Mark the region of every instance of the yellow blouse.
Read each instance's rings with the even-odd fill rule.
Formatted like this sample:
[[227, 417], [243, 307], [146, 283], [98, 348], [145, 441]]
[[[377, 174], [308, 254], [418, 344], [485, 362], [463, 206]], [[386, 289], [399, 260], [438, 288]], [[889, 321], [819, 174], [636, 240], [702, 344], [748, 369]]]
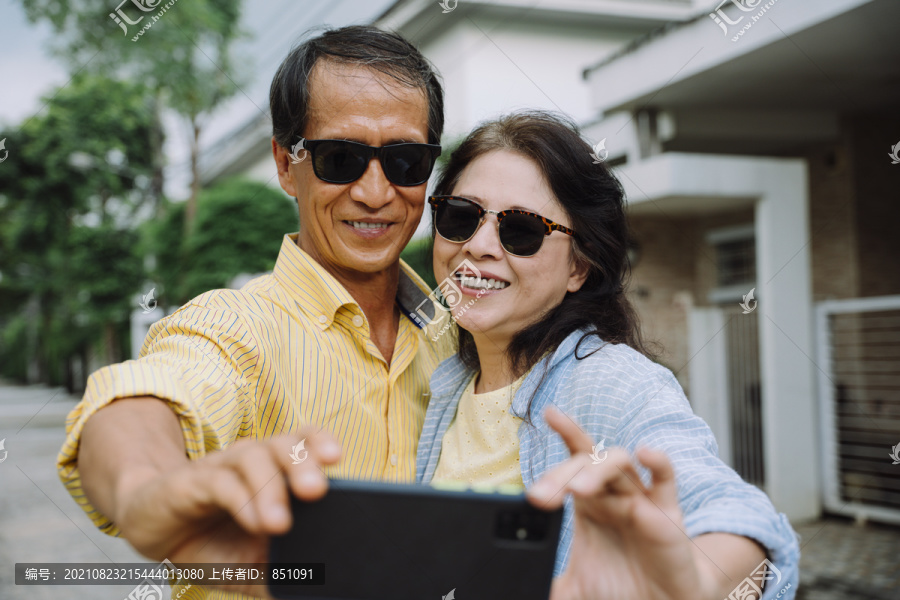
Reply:
[[433, 483], [460, 482], [472, 485], [496, 487], [512, 485], [525, 489], [520, 470], [518, 429], [523, 420], [509, 412], [513, 397], [526, 376], [503, 388], [482, 394], [474, 394], [476, 374], [470, 381], [462, 395], [455, 416], [443, 438], [440, 458], [433, 479]]

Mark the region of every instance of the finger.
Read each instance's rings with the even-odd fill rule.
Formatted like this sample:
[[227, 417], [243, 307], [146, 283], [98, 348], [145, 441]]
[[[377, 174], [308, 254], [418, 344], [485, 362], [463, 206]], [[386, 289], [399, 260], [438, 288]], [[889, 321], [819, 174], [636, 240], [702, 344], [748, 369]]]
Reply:
[[327, 431], [309, 426], [305, 426], [299, 433], [282, 435], [270, 439], [265, 443], [278, 449], [277, 457], [281, 463], [287, 466], [303, 464], [313, 462], [322, 465], [336, 464], [341, 458], [341, 447], [335, 438]]
[[603, 493], [609, 495], [627, 496], [646, 493], [646, 489], [642, 482], [629, 453], [621, 448], [614, 448], [609, 451], [608, 460], [598, 465], [591, 464], [591, 468], [578, 473], [569, 484], [569, 489], [577, 496], [591, 496]]
[[568, 483], [580, 472], [589, 466], [591, 462], [588, 456], [583, 454], [577, 454], [544, 473], [537, 483], [526, 491], [526, 495], [534, 506], [547, 510], [554, 510], [563, 504]]
[[628, 453], [621, 449], [613, 449], [609, 451], [608, 459], [603, 464], [593, 464], [589, 456], [579, 454], [545, 474], [541, 479], [528, 493], [534, 504], [548, 510], [561, 506], [566, 493], [572, 493], [576, 499], [588, 499], [592, 502], [603, 504], [605, 511], [618, 514], [627, 509], [634, 497], [646, 492]]
[[322, 464], [333, 464], [340, 460], [341, 452], [341, 447], [337, 440], [329, 431], [319, 428], [311, 426], [305, 426], [298, 434], [300, 438], [308, 440], [307, 447], [309, 448], [310, 454]]
[[[294, 495], [303, 501], [314, 501], [320, 499], [328, 490], [328, 479], [322, 468], [327, 465], [337, 463], [340, 459], [341, 449], [334, 437], [326, 431], [317, 431], [312, 428], [304, 428], [299, 435], [304, 441], [305, 450], [308, 454], [304, 455], [290, 452], [296, 445], [296, 436], [279, 439], [273, 443], [274, 450], [284, 466], [290, 488]], [[302, 457], [298, 464], [294, 457]]]
[[283, 466], [276, 460], [268, 446], [263, 444], [249, 444], [233, 454], [231, 466], [244, 482], [251, 495], [247, 508], [252, 510], [257, 516], [259, 523], [259, 532], [269, 534], [283, 533], [289, 529], [291, 522], [287, 484], [283, 474]]
[[207, 507], [214, 507], [219, 510], [227, 512], [245, 531], [256, 532], [260, 525], [259, 517], [250, 503], [252, 496], [243, 479], [232, 469], [225, 467], [205, 467], [196, 472], [191, 489], [196, 493], [195, 500], [199, 505]]
[[571, 454], [575, 454], [579, 452], [591, 453], [594, 444], [591, 439], [573, 419], [555, 407], [551, 406], [546, 409], [544, 413], [544, 417], [549, 426], [558, 433], [564, 440]]
[[667, 455], [663, 452], [643, 447], [637, 450], [636, 457], [650, 472], [652, 476], [652, 486], [648, 492], [649, 496], [658, 504], [672, 506], [678, 504], [678, 494], [674, 469]]

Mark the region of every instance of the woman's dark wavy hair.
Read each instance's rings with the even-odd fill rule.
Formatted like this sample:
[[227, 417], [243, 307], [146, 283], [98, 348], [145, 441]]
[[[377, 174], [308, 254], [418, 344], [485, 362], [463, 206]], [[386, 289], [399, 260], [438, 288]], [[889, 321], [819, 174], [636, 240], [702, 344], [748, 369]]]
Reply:
[[402, 85], [423, 90], [428, 103], [428, 143], [439, 145], [444, 124], [443, 91], [439, 77], [428, 60], [407, 40], [397, 33], [388, 32], [369, 25], [354, 25], [326, 31], [294, 48], [283, 61], [273, 79], [270, 88], [270, 109], [273, 126], [273, 137], [281, 147], [289, 148], [303, 136], [307, 125], [310, 100], [309, 79], [318, 60], [327, 60], [342, 64], [365, 66], [391, 78]]
[[[533, 161], [545, 178], [556, 199], [568, 216], [573, 230], [573, 259], [588, 266], [588, 276], [577, 292], [568, 292], [560, 304], [514, 336], [507, 351], [510, 368], [517, 377], [530, 369], [547, 353], [555, 350], [570, 333], [583, 329], [587, 330], [576, 348], [589, 336], [597, 335], [606, 343], [624, 343], [652, 359], [653, 352], [643, 342], [636, 313], [623, 292], [629, 272], [627, 252], [629, 238], [625, 212], [623, 188], [604, 163], [594, 164], [591, 146], [582, 139], [575, 124], [567, 117], [543, 111], [527, 111], [514, 113], [481, 125], [471, 133], [451, 155], [436, 184], [435, 195], [451, 195], [464, 169], [476, 159], [492, 151], [503, 150], [517, 153]], [[459, 328], [459, 356], [467, 367], [477, 370], [479, 366], [477, 350], [472, 335]]]

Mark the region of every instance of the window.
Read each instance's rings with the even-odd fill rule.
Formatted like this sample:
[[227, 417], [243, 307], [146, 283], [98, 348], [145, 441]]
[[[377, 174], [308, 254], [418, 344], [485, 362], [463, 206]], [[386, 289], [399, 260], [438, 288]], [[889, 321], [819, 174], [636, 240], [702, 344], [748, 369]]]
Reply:
[[755, 233], [753, 224], [708, 231], [705, 239], [713, 248], [716, 263], [715, 286], [710, 292], [708, 298], [711, 303], [730, 303], [736, 301], [740, 302], [743, 295], [755, 286], [756, 278]]

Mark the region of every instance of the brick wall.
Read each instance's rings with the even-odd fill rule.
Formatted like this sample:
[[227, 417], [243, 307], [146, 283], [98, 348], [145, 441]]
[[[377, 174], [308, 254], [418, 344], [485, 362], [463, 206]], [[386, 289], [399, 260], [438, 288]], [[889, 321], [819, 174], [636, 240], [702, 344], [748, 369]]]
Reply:
[[707, 305], [707, 293], [715, 284], [715, 253], [705, 240], [705, 232], [711, 229], [751, 223], [754, 217], [750, 208], [737, 211], [709, 216], [682, 215], [677, 217], [630, 215], [629, 222], [633, 237], [639, 245], [639, 257], [633, 271], [629, 294], [641, 320], [643, 332], [647, 340], [658, 344], [659, 362], [672, 369], [685, 391], [689, 394], [687, 365], [690, 359], [688, 344], [687, 317], [691, 305]]

